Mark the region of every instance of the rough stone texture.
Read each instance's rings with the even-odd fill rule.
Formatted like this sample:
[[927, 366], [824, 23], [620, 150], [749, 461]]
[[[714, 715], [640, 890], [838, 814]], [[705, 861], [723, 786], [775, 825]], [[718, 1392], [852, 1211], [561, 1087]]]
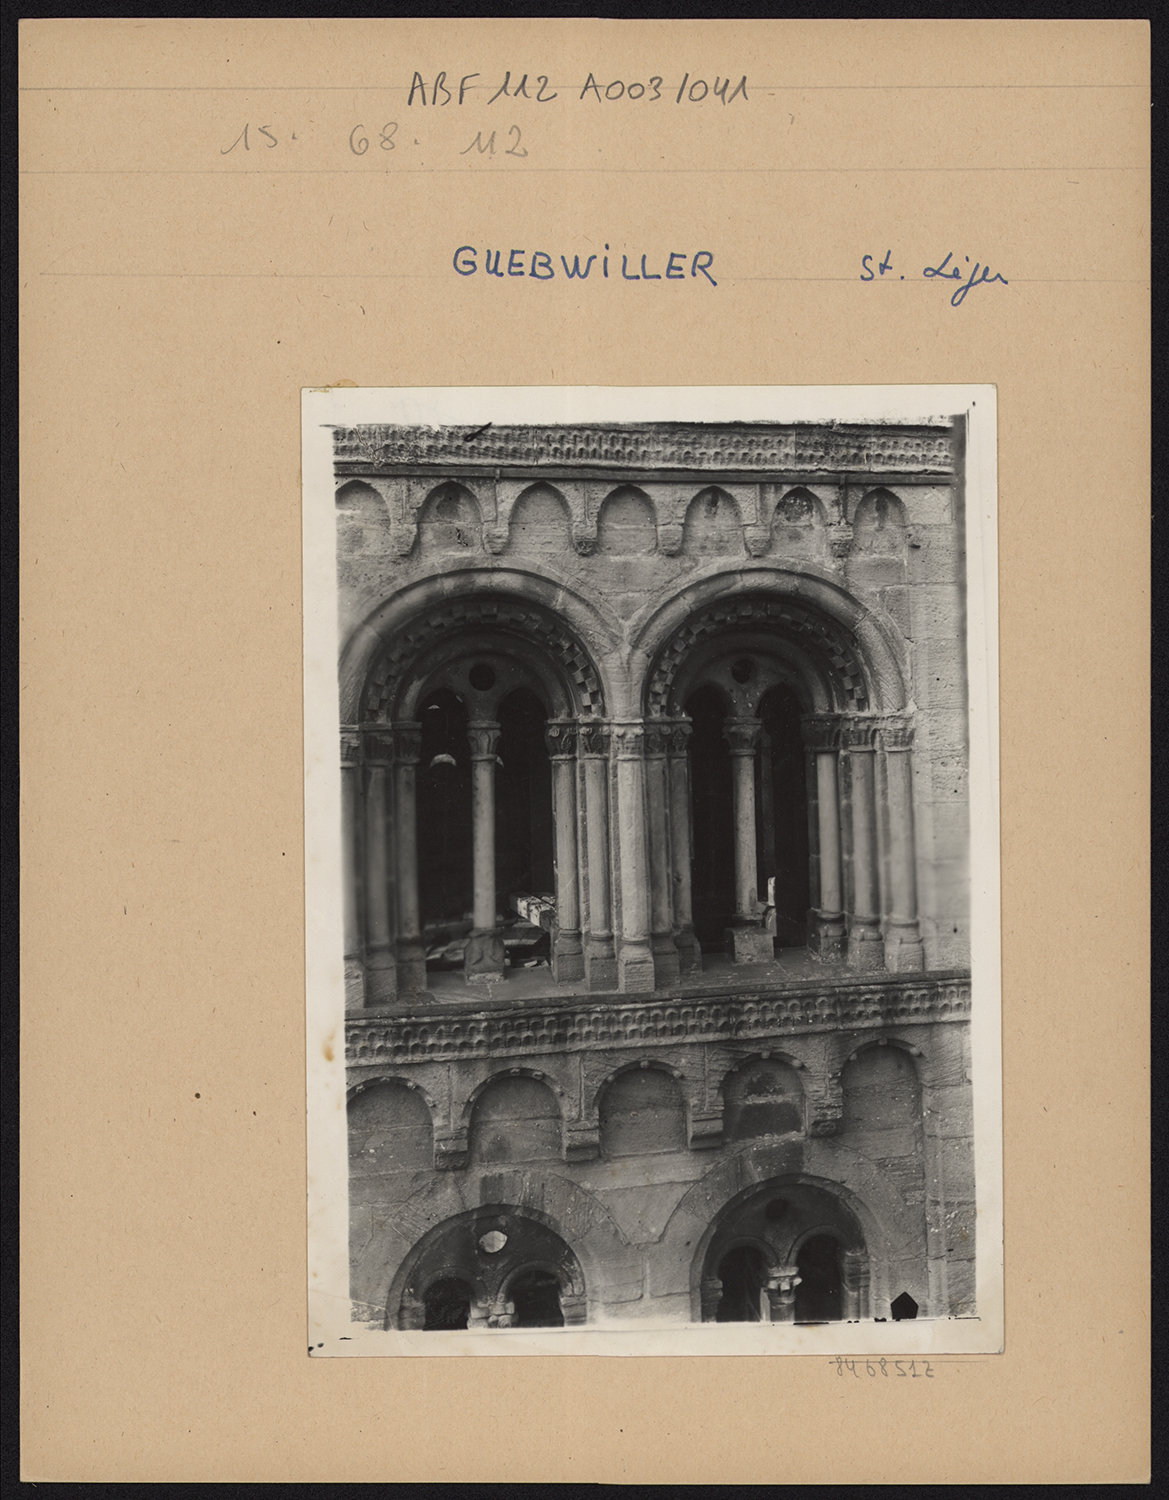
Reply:
[[[363, 891], [353, 948], [346, 951], [347, 1055], [352, 1080], [350, 1178], [353, 1317], [372, 1324], [424, 1318], [425, 1277], [450, 1262], [474, 1289], [473, 1317], [507, 1327], [510, 1279], [533, 1255], [553, 1266], [565, 1320], [712, 1317], [720, 1251], [737, 1227], [754, 1226], [771, 1274], [796, 1252], [797, 1225], [831, 1231], [862, 1258], [864, 1276], [846, 1292], [859, 1316], [888, 1318], [890, 1301], [907, 1290], [927, 1317], [975, 1311], [976, 1214], [969, 1071], [968, 799], [960, 436], [940, 421], [913, 428], [812, 424], [790, 427], [494, 428], [468, 440], [465, 430], [366, 428], [336, 434], [342, 714], [355, 764], [385, 765], [388, 914], [398, 976], [362, 946], [378, 892]], [[730, 665], [736, 654], [780, 661], [814, 712], [874, 735], [877, 925], [865, 962], [897, 962], [882, 940], [898, 870], [883, 733], [911, 733], [913, 843], [923, 974], [857, 973], [827, 961], [814, 981], [767, 972], [728, 984], [689, 970], [675, 987], [686, 935], [655, 921], [654, 893], [678, 891], [671, 810], [662, 847], [649, 844], [646, 763], [629, 729], [678, 712], [673, 689], [719, 648]], [[578, 721], [581, 745], [571, 789], [584, 992], [554, 985], [520, 1003], [509, 997], [509, 975], [441, 1004], [423, 991], [419, 940], [400, 936], [396, 857], [405, 760], [424, 689], [473, 653], [544, 698], [550, 717]], [[838, 770], [844, 914], [855, 910], [856, 791], [847, 753]], [[732, 959], [771, 963], [772, 940], [762, 931], [732, 927]], [[476, 1236], [498, 1222], [518, 1260], [488, 1264]], [[815, 776], [810, 779], [812, 907], [823, 871]], [[619, 781], [617, 754], [636, 759], [638, 779]], [[362, 823], [353, 857], [367, 859], [373, 832]], [[589, 783], [587, 754], [601, 757], [601, 777]], [[747, 691], [735, 714], [755, 712]]]

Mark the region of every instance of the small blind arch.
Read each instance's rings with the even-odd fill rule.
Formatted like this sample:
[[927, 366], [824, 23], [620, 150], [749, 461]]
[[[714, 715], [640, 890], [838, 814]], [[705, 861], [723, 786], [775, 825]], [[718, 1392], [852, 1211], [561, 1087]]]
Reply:
[[368, 1085], [349, 1098], [347, 1109], [350, 1171], [352, 1176], [382, 1175], [389, 1172], [426, 1169], [433, 1166], [433, 1130], [430, 1112], [421, 1094], [399, 1081], [385, 1080]]
[[686, 1149], [685, 1107], [681, 1089], [672, 1075], [658, 1067], [628, 1069], [606, 1084], [600, 1096], [598, 1107], [601, 1155], [608, 1158], [662, 1153]]
[[473, 1163], [482, 1164], [555, 1159], [560, 1156], [562, 1143], [562, 1120], [558, 1101], [551, 1088], [543, 1082], [523, 1075], [507, 1075], [490, 1081], [475, 1100], [470, 1120], [470, 1152]]

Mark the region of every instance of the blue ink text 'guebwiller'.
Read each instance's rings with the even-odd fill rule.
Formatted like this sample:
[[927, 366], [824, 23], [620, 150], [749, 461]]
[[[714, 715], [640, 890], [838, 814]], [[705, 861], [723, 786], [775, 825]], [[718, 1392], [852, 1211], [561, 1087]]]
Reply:
[[600, 266], [600, 279], [610, 279], [610, 258], [613, 263], [612, 278], [631, 282], [693, 279], [702, 276], [713, 286], [719, 285], [710, 272], [714, 257], [712, 253], [704, 250], [694, 253], [670, 251], [664, 261], [654, 261], [661, 269], [653, 270], [647, 254], [638, 256], [620, 255], [620, 272], [616, 269], [618, 256], [591, 254], [583, 259], [575, 253], [570, 260], [561, 254], [558, 258], [562, 269], [558, 274], [551, 254], [541, 251], [529, 252], [518, 248], [508, 251], [484, 249], [482, 267], [478, 261], [476, 247], [464, 245], [455, 250], [452, 265], [461, 276], [471, 276], [481, 269], [490, 277], [526, 277], [544, 281], [553, 279], [559, 274], [563, 280], [588, 279], [596, 261]]

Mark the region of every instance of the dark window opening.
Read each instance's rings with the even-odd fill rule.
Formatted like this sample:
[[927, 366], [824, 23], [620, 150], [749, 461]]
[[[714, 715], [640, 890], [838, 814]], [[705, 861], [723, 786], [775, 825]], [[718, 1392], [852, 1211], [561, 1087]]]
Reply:
[[515, 1327], [557, 1327], [564, 1326], [557, 1279], [552, 1273], [542, 1270], [531, 1270], [520, 1273], [511, 1284], [508, 1294], [515, 1307]]
[[756, 809], [759, 893], [765, 900], [769, 880], [773, 878], [777, 941], [780, 946], [803, 946], [807, 941], [807, 913], [810, 903], [808, 809], [804, 749], [801, 727], [801, 706], [792, 689], [785, 686], [771, 688], [762, 698], [759, 709], [763, 729], [757, 754]]
[[471, 1299], [471, 1287], [459, 1278], [444, 1278], [435, 1282], [427, 1289], [424, 1299], [424, 1330], [452, 1330], [468, 1328]]
[[722, 1293], [716, 1315], [716, 1322], [747, 1322], [762, 1321], [762, 1298], [765, 1279], [762, 1253], [753, 1246], [742, 1246], [728, 1252], [719, 1263], [718, 1275], [722, 1285]]
[[510, 913], [512, 896], [519, 893], [546, 897], [554, 894], [553, 856], [554, 840], [550, 763], [544, 738], [546, 717], [543, 706], [533, 693], [521, 687], [508, 695], [499, 707], [499, 763], [496, 768], [496, 845], [497, 911]]
[[800, 1279], [795, 1291], [795, 1322], [814, 1322], [837, 1321], [842, 1318], [842, 1286], [838, 1242], [831, 1235], [815, 1235], [801, 1247], [797, 1259], [797, 1268]]
[[466, 709], [450, 689], [440, 689], [429, 696], [420, 707], [421, 743], [417, 780], [418, 860], [419, 896], [423, 925], [440, 939], [457, 936], [459, 925], [470, 918], [472, 899], [471, 776]]
[[722, 734], [726, 708], [717, 690], [707, 687], [698, 689], [685, 703], [685, 711], [693, 721], [690, 755], [690, 768], [693, 817], [692, 881], [692, 908], [696, 938], [705, 950], [722, 950], [725, 932], [733, 917], [735, 900], [734, 861], [734, 824], [730, 750]]
[[918, 1311], [918, 1305], [908, 1292], [902, 1292], [891, 1304], [891, 1313], [894, 1320], [916, 1319]]

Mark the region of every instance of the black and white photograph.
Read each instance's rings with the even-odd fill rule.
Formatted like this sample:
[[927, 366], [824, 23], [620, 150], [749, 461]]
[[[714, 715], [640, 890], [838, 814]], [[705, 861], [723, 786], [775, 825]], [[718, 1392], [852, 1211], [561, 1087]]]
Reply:
[[935, 1355], [1002, 1348], [994, 387], [306, 390], [303, 403], [310, 1338], [320, 1354], [671, 1353]]

